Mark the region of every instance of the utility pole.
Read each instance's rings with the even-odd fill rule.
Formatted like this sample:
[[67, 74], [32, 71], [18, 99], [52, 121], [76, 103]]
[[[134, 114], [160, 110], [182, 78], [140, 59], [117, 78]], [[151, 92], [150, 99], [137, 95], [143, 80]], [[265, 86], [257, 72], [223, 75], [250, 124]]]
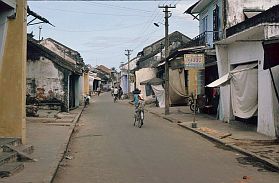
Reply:
[[41, 38], [41, 34], [42, 26], [39, 26], [39, 42]]
[[169, 56], [169, 52], [168, 48], [169, 44], [168, 27], [169, 26], [168, 21], [168, 17], [169, 19], [171, 15], [170, 14], [169, 8], [176, 8], [176, 6], [166, 5], [162, 6], [159, 6], [159, 8], [164, 8], [163, 12], [165, 13], [165, 115], [168, 115], [169, 113], [169, 67], [167, 57]]
[[127, 49], [124, 51], [128, 52], [124, 55], [126, 55], [128, 59], [128, 64], [127, 62], [128, 66], [127, 75], [128, 80], [127, 84], [128, 82], [128, 95], [129, 97], [130, 89], [130, 68], [129, 64], [130, 60], [130, 57], [132, 50]]

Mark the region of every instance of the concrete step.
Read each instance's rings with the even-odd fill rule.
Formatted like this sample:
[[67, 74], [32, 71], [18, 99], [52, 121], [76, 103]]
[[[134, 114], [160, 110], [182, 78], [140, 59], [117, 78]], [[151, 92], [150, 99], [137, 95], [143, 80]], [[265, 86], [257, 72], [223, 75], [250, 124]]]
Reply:
[[4, 165], [0, 166], [0, 176], [1, 178], [6, 177], [8, 177], [18, 172], [19, 172], [24, 169], [24, 164], [21, 162], [10, 162], [12, 163], [8, 163]]
[[10, 162], [14, 162], [17, 161], [17, 152], [1, 152], [0, 155], [0, 166]]
[[27, 153], [25, 154], [29, 154], [33, 153], [34, 149], [35, 148], [31, 145], [21, 145], [23, 144], [16, 146], [12, 146], [12, 148], [7, 147], [11, 145], [3, 145], [3, 152], [14, 152], [12, 151]]
[[17, 147], [19, 146], [6, 145], [8, 144], [4, 145], [8, 150], [9, 148], [11, 152], [16, 152], [17, 154], [19, 162], [20, 161], [38, 161], [32, 157], [28, 154], [20, 150], [21, 149]]
[[[0, 146], [2, 149], [2, 146], [6, 144], [10, 145], [17, 146], [22, 144], [20, 139], [14, 138], [0, 138]], [[1, 152], [2, 150], [3, 149], [0, 150]]]

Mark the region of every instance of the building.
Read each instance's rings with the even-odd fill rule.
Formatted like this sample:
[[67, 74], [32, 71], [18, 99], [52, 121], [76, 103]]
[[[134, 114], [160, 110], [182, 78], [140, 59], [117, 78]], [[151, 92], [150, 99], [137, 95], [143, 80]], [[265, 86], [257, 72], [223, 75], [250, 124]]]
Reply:
[[41, 105], [49, 103], [55, 103], [61, 106], [61, 111], [68, 111], [72, 108], [78, 107], [80, 104], [80, 79], [83, 75], [83, 71], [82, 67], [77, 67], [74, 59], [69, 61], [67, 56], [64, 58], [43, 45], [38, 41], [28, 36], [27, 53], [27, 79], [26, 77], [27, 91], [28, 95], [37, 99], [38, 99]]
[[[140, 85], [141, 82], [152, 79], [158, 77], [164, 80], [164, 71], [163, 69], [159, 70], [157, 69], [158, 65], [162, 66], [162, 68], [164, 64], [163, 61], [165, 58], [164, 51], [165, 43], [164, 38], [163, 38], [144, 48], [143, 51], [138, 54], [139, 58], [140, 57], [137, 63], [137, 68], [135, 69], [136, 81], [136, 87], [140, 89], [142, 92], [145, 99], [151, 99], [153, 93], [152, 89], [150, 85]], [[181, 33], [177, 31], [175, 31], [169, 35], [169, 50], [170, 54], [181, 48], [183, 48], [191, 39]], [[178, 79], [173, 77], [171, 78], [170, 76], [170, 84], [173, 80], [174, 81]], [[170, 87], [170, 94], [173, 90], [173, 96], [177, 93]], [[176, 101], [180, 100], [182, 98], [180, 97], [176, 97]]]
[[[278, 59], [275, 65], [278, 55], [279, 17], [279, 4], [269, 9], [244, 20], [226, 29], [226, 38], [215, 43], [216, 47], [219, 75], [222, 77], [214, 83], [217, 85], [224, 83], [221, 87], [221, 95], [220, 120], [229, 121], [235, 119], [243, 121], [251, 119], [257, 120], [257, 131], [272, 137], [279, 136], [279, 113], [278, 94], [276, 95], [276, 88], [278, 92], [279, 74]], [[263, 6], [270, 5], [270, 0], [261, 5]], [[275, 67], [270, 68], [271, 65]], [[271, 63], [270, 65], [266, 63]]]
[[[123, 94], [128, 94], [128, 66], [128, 62], [125, 63], [120, 65], [120, 85], [123, 91]], [[132, 92], [135, 88], [136, 79], [135, 76], [135, 70], [137, 67], [137, 63], [139, 59], [139, 57], [137, 56], [129, 61], [129, 65], [130, 85], [130, 90], [129, 92]]]
[[[48, 39], [41, 40], [40, 43], [42, 45], [50, 50], [64, 59], [68, 62], [72, 64], [76, 67], [76, 70], [80, 70], [83, 72], [85, 69], [85, 65], [83, 59], [80, 54], [80, 53], [62, 44], [57, 41], [50, 38], [46, 38]], [[71, 108], [79, 106], [83, 101], [83, 97], [84, 81], [84, 77], [81, 76], [83, 75], [76, 74], [72, 74], [69, 79], [70, 83], [69, 82], [70, 86], [69, 88], [71, 89], [69, 94], [70, 96], [69, 107]]]
[[[239, 0], [234, 1], [224, 0], [200, 0], [187, 9], [185, 12], [191, 15], [199, 21], [199, 30], [200, 34], [193, 39], [193, 40], [189, 42], [186, 48], [193, 50], [196, 47], [200, 48], [195, 52], [198, 54], [204, 54], [205, 66], [204, 73], [200, 72], [196, 78], [204, 78], [203, 85], [199, 87], [201, 88], [205, 85], [207, 85], [219, 78], [220, 74], [219, 63], [217, 67], [217, 60], [216, 48], [215, 43], [222, 39], [227, 37], [227, 29], [256, 15], [260, 13], [274, 5], [278, 4], [279, 2], [278, 0], [266, 0], [255, 1]], [[215, 97], [217, 92], [216, 93], [216, 88], [211, 88], [207, 87], [199, 91], [204, 92], [207, 98], [208, 105], [214, 106], [215, 110], [218, 105], [216, 101], [219, 97]]]

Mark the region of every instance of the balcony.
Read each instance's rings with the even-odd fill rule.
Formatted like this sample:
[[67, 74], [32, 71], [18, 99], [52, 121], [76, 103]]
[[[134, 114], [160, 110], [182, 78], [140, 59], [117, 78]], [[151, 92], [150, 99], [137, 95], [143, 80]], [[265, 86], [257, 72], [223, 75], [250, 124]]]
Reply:
[[252, 27], [256, 26], [260, 24], [267, 23], [278, 23], [279, 21], [279, 5], [277, 5], [267, 10], [266, 11], [255, 16], [246, 20], [231, 27], [226, 30], [226, 37], [229, 37], [236, 34], [248, 29]]
[[197, 36], [190, 41], [186, 43], [185, 47], [187, 48], [189, 47], [206, 46], [213, 47], [213, 42], [218, 41], [220, 38], [220, 32], [218, 31], [206, 31], [202, 33]]

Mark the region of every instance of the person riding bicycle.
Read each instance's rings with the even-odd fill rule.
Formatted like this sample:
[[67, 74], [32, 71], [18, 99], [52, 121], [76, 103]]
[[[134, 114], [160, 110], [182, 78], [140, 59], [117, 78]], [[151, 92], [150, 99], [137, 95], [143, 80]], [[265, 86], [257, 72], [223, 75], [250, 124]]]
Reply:
[[118, 97], [118, 93], [119, 91], [117, 87], [114, 87], [113, 91], [113, 95], [116, 100]]
[[133, 94], [133, 101], [135, 108], [137, 108], [139, 101], [139, 94], [141, 94], [141, 91], [137, 88], [132, 92]]
[[140, 102], [143, 102], [143, 97], [141, 93], [141, 89], [140, 91], [137, 87], [133, 92], [133, 101], [135, 108], [135, 116], [138, 110], [138, 108], [140, 104]]

